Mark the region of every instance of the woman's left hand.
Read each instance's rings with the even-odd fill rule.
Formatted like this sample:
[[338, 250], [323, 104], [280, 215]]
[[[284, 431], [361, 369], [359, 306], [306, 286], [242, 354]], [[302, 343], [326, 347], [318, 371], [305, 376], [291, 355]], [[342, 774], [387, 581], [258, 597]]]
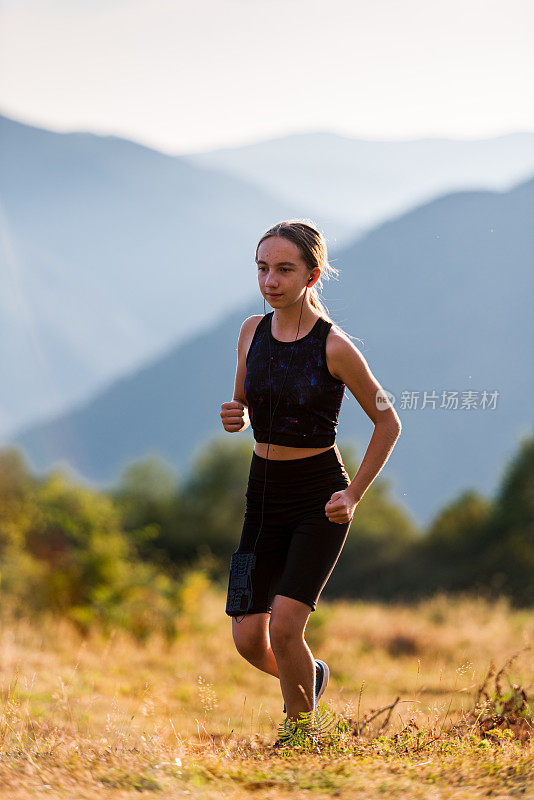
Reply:
[[344, 524], [351, 521], [356, 507], [358, 503], [347, 490], [334, 492], [325, 507], [326, 515], [331, 522], [335, 522], [339, 524]]

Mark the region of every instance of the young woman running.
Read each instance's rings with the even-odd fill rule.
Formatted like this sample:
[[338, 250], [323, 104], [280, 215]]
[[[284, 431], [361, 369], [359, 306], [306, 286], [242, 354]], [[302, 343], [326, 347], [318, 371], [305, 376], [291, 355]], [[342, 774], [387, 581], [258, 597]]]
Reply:
[[[361, 353], [343, 331], [333, 323], [319, 299], [316, 284], [337, 271], [329, 264], [325, 239], [312, 223], [291, 219], [275, 225], [262, 236], [255, 251], [260, 292], [274, 310], [268, 314], [251, 316], [244, 321], [240, 329], [233, 401], [221, 404], [221, 419], [226, 432], [240, 432], [251, 424], [255, 441], [246, 494], [245, 520], [237, 553], [256, 552], [256, 564], [251, 574], [252, 600], [247, 614], [232, 615], [232, 634], [238, 652], [255, 667], [279, 679], [288, 719], [297, 722], [301, 713], [313, 711], [328, 682], [329, 670], [325, 662], [314, 658], [304, 637], [307, 622], [343, 548], [357, 504], [386, 462], [401, 431], [401, 422]], [[337, 421], [346, 385], [374, 424], [373, 434], [355, 477], [350, 481], [335, 441]], [[271, 374], [272, 404], [269, 397], [269, 368]]]

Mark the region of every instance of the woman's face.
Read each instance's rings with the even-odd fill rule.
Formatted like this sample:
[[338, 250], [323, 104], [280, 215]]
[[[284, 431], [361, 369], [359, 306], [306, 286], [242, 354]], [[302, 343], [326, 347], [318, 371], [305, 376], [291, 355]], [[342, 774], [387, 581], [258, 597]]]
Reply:
[[[310, 272], [303, 260], [297, 245], [283, 237], [271, 236], [262, 242], [258, 249], [256, 261], [257, 265], [259, 287], [266, 300], [274, 307], [286, 307], [300, 300], [307, 285], [310, 289], [316, 281], [316, 273], [321, 274], [319, 269]], [[306, 283], [311, 276], [311, 283]]]

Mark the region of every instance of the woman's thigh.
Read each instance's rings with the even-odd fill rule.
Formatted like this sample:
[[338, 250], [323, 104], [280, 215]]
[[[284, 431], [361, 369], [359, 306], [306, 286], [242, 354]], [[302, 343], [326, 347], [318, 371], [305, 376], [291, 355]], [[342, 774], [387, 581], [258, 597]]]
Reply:
[[340, 555], [346, 540], [351, 522], [340, 524], [331, 521], [327, 518], [323, 508], [322, 514], [318, 511], [302, 518], [294, 527], [288, 549], [284, 567], [276, 589], [276, 593], [307, 603], [314, 612], [319, 597]]
[[248, 497], [244, 521], [240, 540], [236, 553], [255, 553], [255, 564], [251, 571], [251, 602], [247, 613], [252, 616], [271, 612], [274, 593], [285, 563], [291, 535], [284, 522], [284, 515], [279, 513], [279, 509], [272, 511], [267, 502], [262, 514], [261, 503], [253, 497]]
[[346, 488], [350, 481], [343, 464], [339, 461], [335, 452], [331, 450], [309, 458], [300, 459], [295, 462], [277, 462], [269, 465], [269, 476], [266, 494], [261, 461], [254, 457], [246, 495], [247, 499], [244, 523], [237, 552], [255, 552], [257, 561], [251, 575], [252, 599], [249, 614], [270, 612], [275, 593], [309, 604], [314, 611], [319, 596], [341, 552], [350, 524], [341, 525], [328, 520], [324, 507], [334, 492]]

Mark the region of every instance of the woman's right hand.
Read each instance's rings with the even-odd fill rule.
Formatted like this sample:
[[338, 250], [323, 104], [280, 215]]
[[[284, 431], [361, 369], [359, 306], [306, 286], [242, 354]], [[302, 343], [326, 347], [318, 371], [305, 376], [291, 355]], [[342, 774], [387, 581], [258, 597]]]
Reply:
[[249, 424], [249, 419], [248, 408], [242, 402], [235, 400], [221, 404], [221, 411], [220, 415], [224, 429], [228, 432], [239, 432], [245, 429]]

